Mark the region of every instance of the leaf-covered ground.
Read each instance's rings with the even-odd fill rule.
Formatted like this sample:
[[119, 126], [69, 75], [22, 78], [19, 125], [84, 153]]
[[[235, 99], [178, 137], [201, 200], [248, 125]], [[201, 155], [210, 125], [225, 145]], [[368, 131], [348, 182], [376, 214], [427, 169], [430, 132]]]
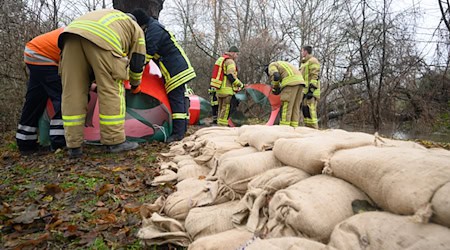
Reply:
[[20, 156], [14, 141], [14, 133], [2, 135], [0, 146], [0, 249], [141, 249], [140, 242], [134, 235], [140, 227], [141, 220], [139, 209], [143, 203], [152, 202], [161, 194], [173, 192], [173, 187], [169, 186], [152, 187], [150, 183], [157, 174], [157, 154], [168, 149], [167, 144], [155, 142], [141, 145], [138, 150], [116, 154], [107, 153], [101, 146], [84, 146], [84, 156], [80, 159], [68, 159], [66, 150], [44, 155]]
[[[162, 194], [167, 195], [174, 191], [174, 187], [170, 185], [154, 187], [149, 184], [158, 173], [157, 157], [159, 153], [169, 150], [166, 143], [152, 143], [142, 144], [138, 150], [117, 154], [106, 153], [101, 146], [84, 146], [84, 156], [80, 159], [68, 159], [66, 150], [49, 154], [21, 157], [15, 145], [14, 132], [0, 136], [0, 249], [140, 249], [141, 245], [135, 234], [140, 227], [141, 219], [139, 212], [140, 206], [144, 203], [152, 202]], [[450, 150], [450, 143], [436, 143], [428, 141], [416, 141], [427, 147], [442, 147]], [[199, 128], [190, 128], [190, 133]]]

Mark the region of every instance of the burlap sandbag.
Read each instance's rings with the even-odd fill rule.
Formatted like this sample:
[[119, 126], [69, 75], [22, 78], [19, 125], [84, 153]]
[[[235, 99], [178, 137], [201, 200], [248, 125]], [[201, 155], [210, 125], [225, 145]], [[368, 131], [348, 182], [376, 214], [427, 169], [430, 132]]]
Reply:
[[202, 128], [196, 131], [193, 135], [197, 138], [208, 134], [219, 135], [225, 135], [223, 134], [230, 135], [238, 135], [239, 128], [226, 127], [218, 126], [214, 126], [212, 127], [208, 127]]
[[154, 212], [151, 217], [151, 218], [143, 220], [141, 229], [138, 231], [137, 236], [146, 246], [161, 245], [170, 243], [185, 247], [187, 247], [191, 241], [184, 227], [181, 223], [176, 220], [170, 218], [164, 217]]
[[281, 136], [290, 137], [288, 136], [294, 137], [299, 134], [294, 133], [294, 128], [289, 126], [283, 126], [277, 125], [273, 126], [257, 125], [250, 125], [245, 127], [245, 126], [241, 127], [239, 131], [239, 137], [235, 140], [241, 144], [241, 145], [246, 146], [250, 145], [256, 148], [260, 151], [264, 151], [264, 146], [273, 147], [273, 142]]
[[204, 207], [200, 207], [191, 209], [185, 221], [185, 227], [188, 233], [192, 239], [197, 240], [198, 238], [219, 233], [230, 230], [234, 228], [231, 222], [231, 216], [237, 204], [237, 200], [217, 205]]
[[177, 179], [177, 173], [169, 169], [161, 169], [159, 173], [160, 173], [160, 176], [155, 177], [152, 182], [151, 185], [153, 186], [157, 186], [166, 183], [174, 181], [178, 180]]
[[312, 175], [321, 173], [324, 166], [324, 161], [330, 158], [333, 153], [341, 149], [352, 148], [374, 144], [375, 136], [363, 133], [348, 133], [332, 131], [328, 132], [320, 133], [310, 137], [290, 139], [278, 139], [275, 143], [273, 150], [276, 156], [283, 164], [302, 169], [303, 170]]
[[303, 126], [299, 126], [299, 127], [294, 128], [294, 132], [300, 134], [304, 135], [308, 134], [319, 133], [323, 131], [312, 128]]
[[438, 190], [434, 195], [431, 202], [434, 213], [433, 218], [432, 216], [431, 220], [437, 223], [445, 226], [450, 227], [450, 183], [447, 183], [439, 189]]
[[329, 250], [333, 248], [327, 248], [327, 246], [322, 243], [315, 241], [303, 238], [295, 237], [283, 237], [281, 238], [262, 239], [258, 238], [249, 242], [245, 248], [247, 250], [279, 250], [320, 250], [328, 249]]
[[412, 148], [421, 149], [425, 150], [426, 148], [423, 146], [419, 144], [412, 141], [406, 141], [390, 139], [380, 137], [376, 135], [375, 135], [377, 138], [375, 145], [375, 146], [382, 147], [399, 147]]
[[239, 157], [233, 157], [223, 161], [223, 162], [218, 168], [216, 175], [220, 181], [222, 181], [226, 187], [238, 193], [243, 194], [247, 191], [247, 184], [256, 176], [268, 170], [280, 167], [281, 165], [280, 161], [276, 158], [272, 151], [268, 151], [264, 152], [259, 152], [251, 154], [244, 155]]
[[178, 162], [177, 165], [178, 169], [179, 169], [187, 165], [193, 165], [197, 164], [196, 161], [192, 158], [188, 159], [185, 159]]
[[309, 177], [310, 175], [299, 169], [291, 167], [282, 167], [269, 170], [255, 177], [248, 185], [248, 190], [244, 196], [240, 201], [232, 218], [233, 223], [238, 227], [243, 226], [251, 232], [260, 232], [265, 225], [268, 219], [268, 206], [271, 196], [277, 191], [288, 187], [300, 181]]
[[351, 204], [355, 200], [369, 200], [365, 194], [352, 185], [340, 179], [324, 175], [318, 175], [303, 180], [283, 190], [276, 192], [269, 204], [269, 220], [267, 224], [270, 237], [299, 236], [309, 238], [326, 243], [335, 225], [352, 216], [353, 212]]
[[252, 238], [254, 234], [244, 230], [237, 229], [233, 229], [224, 232], [199, 238], [189, 245], [188, 250], [232, 250], [237, 249]]
[[179, 186], [177, 184], [177, 191], [169, 195], [166, 199], [163, 210], [164, 214], [171, 218], [178, 220], [184, 220], [188, 214], [189, 210], [196, 206], [196, 200], [201, 199], [207, 195], [204, 191], [205, 180], [187, 179]]
[[237, 149], [241, 149], [242, 147], [240, 144], [234, 141], [234, 137], [225, 137], [229, 139], [227, 140], [221, 140], [221, 137], [219, 137], [214, 140], [208, 140], [204, 147], [200, 149], [200, 155], [195, 158], [195, 160], [198, 164], [203, 165], [210, 161], [214, 156], [219, 157], [223, 154], [231, 150]]
[[211, 171], [211, 175], [215, 175], [217, 171], [217, 167], [223, 163], [226, 159], [234, 157], [237, 157], [254, 153], [258, 152], [258, 150], [252, 147], [242, 147], [244, 148], [235, 149], [231, 150], [220, 155], [216, 154], [208, 163], [210, 163], [210, 167], [214, 170]]
[[[413, 148], [391, 147], [381, 147], [368, 146], [347, 150], [343, 150], [336, 153], [331, 159], [328, 167], [324, 171], [353, 184], [366, 193], [377, 205], [385, 210], [398, 214], [405, 215], [412, 215], [416, 213], [418, 220], [426, 222], [432, 214], [425, 211], [435, 192], [445, 184], [450, 181], [450, 157], [433, 151]], [[450, 210], [450, 206], [447, 205], [445, 210]]]
[[174, 157], [173, 157], [172, 161], [178, 164], [180, 162], [184, 160], [189, 160], [189, 159], [193, 160], [193, 157], [189, 155], [178, 155]]
[[413, 222], [410, 217], [397, 215], [385, 212], [366, 212], [354, 216], [344, 221], [336, 226], [331, 236], [329, 245], [338, 249], [354, 250], [365, 249], [431, 249], [435, 250], [442, 249], [449, 249], [450, 245], [450, 229], [439, 225], [430, 223], [422, 224]]
[[211, 170], [210, 168], [203, 166], [199, 165], [195, 163], [195, 164], [186, 165], [180, 168], [177, 173], [177, 180], [180, 181], [191, 178], [197, 178], [201, 177], [204, 178], [208, 175]]

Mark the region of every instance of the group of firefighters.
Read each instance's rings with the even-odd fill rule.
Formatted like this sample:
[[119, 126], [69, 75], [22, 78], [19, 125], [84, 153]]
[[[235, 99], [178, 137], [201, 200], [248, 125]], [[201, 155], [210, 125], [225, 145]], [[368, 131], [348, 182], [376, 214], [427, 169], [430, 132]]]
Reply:
[[[163, 75], [166, 91], [172, 111], [173, 131], [167, 142], [182, 140], [186, 132], [189, 118], [188, 109], [189, 100], [185, 98], [186, 86], [196, 75], [191, 63], [172, 33], [165, 28], [156, 18], [149, 15], [142, 9], [137, 9], [128, 14], [117, 10], [101, 10], [90, 12], [77, 18], [66, 27], [57, 29], [39, 36], [27, 43], [24, 52], [24, 60], [30, 73], [24, 105], [16, 134], [17, 145], [22, 155], [33, 154], [42, 150], [53, 150], [66, 147], [71, 158], [82, 156], [83, 132], [87, 110], [89, 90], [96, 91], [98, 96], [101, 142], [109, 152], [119, 152], [137, 148], [139, 144], [126, 140], [124, 126], [126, 109], [123, 80], [129, 80], [132, 94], [139, 93], [144, 66], [152, 59], [157, 63]], [[272, 85], [274, 94], [280, 94], [282, 105], [280, 120], [281, 125], [298, 126], [301, 106], [305, 125], [317, 128], [316, 103], [320, 96], [320, 85], [318, 79], [320, 66], [316, 58], [311, 56], [312, 47], [306, 46], [302, 50], [303, 59], [299, 70], [287, 62], [279, 61], [269, 64], [266, 70]], [[210, 85], [214, 99], [211, 104], [217, 113], [217, 124], [227, 126], [230, 112], [233, 108], [234, 94], [243, 89], [244, 84], [238, 79], [236, 61], [240, 49], [233, 46], [216, 61]], [[38, 121], [45, 109], [48, 98], [52, 102], [55, 112], [50, 122], [50, 148], [41, 148], [38, 143]]]
[[[302, 58], [300, 68], [298, 69], [290, 63], [285, 61], [278, 61], [270, 63], [264, 70], [269, 78], [272, 88], [272, 93], [276, 95], [280, 95], [281, 106], [279, 116], [279, 124], [298, 127], [300, 118], [300, 109], [303, 115], [303, 121], [305, 126], [318, 129], [318, 122], [316, 110], [317, 103], [320, 98], [320, 84], [319, 80], [320, 68], [319, 61], [312, 54], [312, 46], [304, 46], [301, 50]], [[237, 59], [239, 50], [236, 46], [232, 46], [229, 50], [222, 55], [215, 63], [209, 90], [210, 96], [210, 100], [213, 110], [213, 122], [223, 126], [227, 126], [230, 112], [234, 109], [236, 100], [233, 95], [240, 91], [244, 86], [242, 82], [237, 78], [237, 69], [235, 59]]]

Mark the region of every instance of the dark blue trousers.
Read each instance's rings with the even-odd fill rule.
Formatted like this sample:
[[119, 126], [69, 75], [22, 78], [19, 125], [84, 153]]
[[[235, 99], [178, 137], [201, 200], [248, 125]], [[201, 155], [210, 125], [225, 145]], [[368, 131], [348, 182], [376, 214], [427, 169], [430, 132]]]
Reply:
[[16, 135], [16, 140], [20, 151], [33, 151], [38, 149], [37, 134], [39, 120], [45, 109], [48, 98], [51, 100], [56, 114], [51, 118], [50, 125], [50, 135], [51, 145], [53, 149], [60, 148], [65, 146], [64, 129], [61, 114], [61, 100], [62, 88], [61, 79], [58, 73], [58, 66], [51, 66], [33, 65], [27, 64], [30, 73], [25, 100], [20, 119]]

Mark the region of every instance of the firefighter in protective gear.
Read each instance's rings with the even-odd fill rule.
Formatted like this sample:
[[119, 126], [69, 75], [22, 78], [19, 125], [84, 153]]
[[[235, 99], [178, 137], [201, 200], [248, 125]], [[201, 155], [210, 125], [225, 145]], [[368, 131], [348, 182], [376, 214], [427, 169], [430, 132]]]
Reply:
[[275, 95], [280, 94], [281, 104], [280, 125], [286, 125], [294, 127], [298, 127], [298, 123], [300, 116], [300, 107], [303, 97], [303, 89], [305, 86], [305, 82], [300, 72], [296, 67], [289, 63], [284, 61], [277, 61], [269, 64], [268, 68], [266, 68], [266, 73], [270, 80], [272, 87], [272, 91]]
[[157, 62], [164, 78], [166, 91], [172, 111], [173, 130], [172, 134], [167, 140], [167, 142], [178, 141], [184, 138], [189, 120], [189, 116], [187, 115], [185, 93], [187, 84], [196, 77], [196, 73], [184, 51], [175, 38], [173, 34], [169, 31], [156, 19], [147, 15], [145, 11], [141, 9], [136, 9], [131, 13], [136, 17], [138, 24], [144, 29], [146, 40], [146, 44], [147, 60], [152, 59]]
[[50, 122], [50, 134], [51, 148], [54, 150], [65, 146], [64, 130], [61, 115], [61, 98], [62, 88], [61, 79], [58, 73], [58, 66], [60, 59], [60, 50], [57, 44], [58, 38], [64, 28], [60, 28], [38, 36], [27, 43], [24, 52], [24, 60], [30, 73], [27, 89], [26, 98], [17, 130], [16, 139], [18, 147], [22, 155], [26, 155], [38, 152], [39, 146], [37, 141], [38, 137], [37, 133], [39, 120], [45, 109], [48, 98], [52, 101], [55, 113]]
[[304, 95], [302, 106], [302, 110], [304, 118], [304, 122], [305, 126], [313, 128], [318, 129], [318, 123], [316, 107], [318, 102], [320, 98], [320, 83], [319, 79], [320, 69], [320, 64], [318, 60], [312, 54], [312, 46], [305, 46], [301, 48], [302, 57], [300, 71], [305, 81], [306, 85], [303, 91]]
[[100, 121], [101, 143], [107, 146], [108, 152], [118, 152], [138, 148], [138, 143], [126, 141], [124, 127], [126, 110], [125, 99], [125, 91], [123, 80], [129, 79], [134, 94], [140, 84], [145, 63], [145, 40], [143, 31], [135, 21], [128, 15], [120, 11], [104, 9], [90, 12], [78, 18], [69, 24], [59, 38], [59, 46], [62, 50], [60, 66], [63, 86], [62, 99], [62, 113], [69, 156], [78, 158], [82, 153], [81, 146], [83, 142], [83, 131], [86, 115], [88, 98], [89, 84], [95, 78], [99, 103], [99, 115]]
[[216, 94], [218, 102], [218, 113], [217, 124], [221, 126], [228, 126], [228, 120], [230, 113], [232, 99], [236, 93], [244, 88], [244, 84], [238, 79], [237, 74], [238, 70], [235, 61], [238, 57], [239, 49], [235, 46], [231, 46], [227, 52], [216, 60], [214, 67], [212, 76], [210, 84], [210, 87], [216, 89]]

